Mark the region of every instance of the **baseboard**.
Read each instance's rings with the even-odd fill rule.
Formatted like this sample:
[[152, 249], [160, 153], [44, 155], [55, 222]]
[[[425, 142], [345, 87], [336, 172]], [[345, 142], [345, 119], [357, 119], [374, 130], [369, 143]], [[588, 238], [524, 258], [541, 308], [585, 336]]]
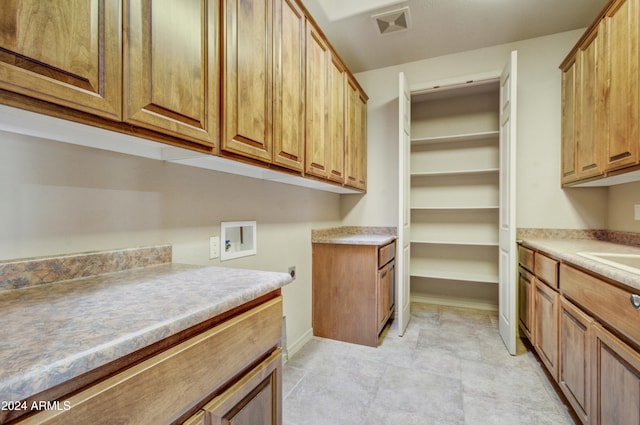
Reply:
[[308, 342], [313, 338], [313, 329], [310, 329], [306, 332], [299, 338], [294, 342], [286, 347], [286, 355], [282, 357], [284, 357], [284, 362], [285, 362], [296, 353]]
[[492, 303], [473, 300], [469, 300], [457, 298], [432, 295], [411, 295], [410, 299], [413, 302], [442, 305], [446, 306], [492, 311], [498, 311], [498, 306]]

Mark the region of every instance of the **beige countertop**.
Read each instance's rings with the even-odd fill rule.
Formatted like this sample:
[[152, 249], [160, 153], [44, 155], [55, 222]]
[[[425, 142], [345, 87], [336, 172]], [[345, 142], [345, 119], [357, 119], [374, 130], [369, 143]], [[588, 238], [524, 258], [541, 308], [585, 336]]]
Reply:
[[0, 334], [0, 401], [18, 401], [51, 388], [141, 349], [277, 289], [291, 282], [291, 277], [286, 273], [162, 263], [143, 267], [57, 282], [0, 291], [0, 306], [3, 322]]
[[640, 247], [631, 246], [595, 240], [585, 239], [540, 239], [526, 238], [521, 242], [526, 246], [544, 252], [558, 259], [582, 268], [589, 271], [606, 278], [613, 280], [640, 291], [640, 275], [590, 259], [579, 254], [582, 252], [596, 252], [630, 254], [640, 255]]
[[387, 227], [339, 227], [335, 228], [316, 230], [312, 231], [312, 243], [340, 244], [384, 246], [396, 239], [396, 229]]

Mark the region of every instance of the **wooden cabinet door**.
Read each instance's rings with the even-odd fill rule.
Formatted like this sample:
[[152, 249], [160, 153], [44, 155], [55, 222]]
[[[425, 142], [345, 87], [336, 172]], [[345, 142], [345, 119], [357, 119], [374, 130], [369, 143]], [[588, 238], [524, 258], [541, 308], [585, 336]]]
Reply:
[[329, 68], [328, 63], [330, 58], [329, 47], [320, 34], [309, 20], [306, 24], [306, 137], [305, 160], [305, 173], [318, 177], [329, 178], [329, 168], [330, 144], [326, 141], [329, 136], [326, 123], [326, 117], [328, 104], [327, 93], [328, 72]]
[[328, 177], [331, 180], [340, 183], [344, 183], [345, 131], [345, 67], [335, 55], [331, 54], [328, 63], [329, 68], [328, 73], [328, 94], [327, 125], [329, 148]]
[[219, 137], [218, 128], [219, 117], [218, 28], [219, 17], [217, 0], [187, 0], [178, 2], [171, 0], [125, 0], [125, 30], [124, 75], [125, 87], [124, 120], [133, 124], [209, 146], [216, 145]]
[[391, 290], [393, 279], [393, 262], [386, 265], [378, 271], [377, 288], [377, 313], [378, 333], [381, 331], [389, 317], [392, 303]]
[[577, 178], [576, 158], [577, 156], [575, 127], [576, 105], [576, 62], [574, 57], [562, 72], [562, 115], [561, 119], [562, 127], [562, 147], [561, 182], [564, 184], [575, 182]]
[[640, 31], [639, 26], [640, 0], [616, 0], [605, 14], [606, 41], [606, 47], [608, 54], [608, 85], [607, 89], [608, 119], [609, 134], [607, 140], [605, 160], [605, 168], [609, 170], [624, 167], [638, 163], [638, 151], [640, 145], [638, 123], [640, 117], [638, 113], [640, 99], [639, 94], [638, 75], [640, 71], [639, 66], [639, 45]]
[[351, 76], [348, 76], [346, 82], [346, 110], [345, 112], [346, 120], [345, 161], [345, 185], [364, 190], [366, 187], [366, 132], [366, 99]]
[[276, 4], [274, 32], [275, 36], [275, 75], [274, 108], [273, 163], [302, 173], [304, 165], [305, 91], [305, 15], [294, 0], [277, 0]]
[[600, 30], [604, 25], [602, 24], [594, 29], [578, 51], [576, 80], [576, 131], [575, 135], [577, 144], [576, 149], [577, 158], [576, 160], [577, 176], [579, 180], [598, 176], [603, 174], [604, 168], [602, 162], [602, 146], [607, 141], [603, 140], [604, 133], [605, 115], [601, 112], [605, 110], [604, 99], [604, 86], [603, 67], [604, 57], [602, 52], [603, 48], [603, 37]]
[[558, 376], [558, 314], [559, 296], [557, 292], [536, 278], [534, 278], [534, 311], [533, 315], [534, 321], [533, 330], [534, 334], [533, 338], [534, 342], [533, 344], [543, 363], [557, 382]]
[[531, 328], [533, 308], [533, 275], [520, 266], [519, 268], [518, 291], [518, 313], [520, 328], [528, 339], [533, 343]]
[[272, 121], [273, 83], [272, 42], [273, 0], [228, 0], [224, 2], [223, 21], [224, 46], [223, 61], [224, 65], [223, 112], [223, 125], [221, 147], [222, 151], [269, 163], [272, 161]]
[[122, 116], [122, 40], [121, 3], [117, 1], [100, 1], [70, 0], [51, 2], [36, 0], [3, 0], [0, 14], [0, 88], [115, 120], [120, 121]]
[[203, 409], [208, 417], [208, 425], [278, 425], [282, 423], [281, 378], [281, 350], [278, 349], [259, 365], [244, 376], [235, 384], [207, 404]]
[[558, 384], [577, 415], [584, 425], [589, 424], [590, 404], [590, 385], [591, 365], [590, 361], [591, 347], [591, 330], [592, 319], [564, 298], [560, 296], [559, 349]]
[[364, 190], [366, 190], [367, 184], [367, 99], [363, 92], [359, 92], [358, 100], [360, 116], [358, 128], [358, 138], [360, 147], [359, 151], [360, 153], [360, 163], [358, 184], [357, 188]]
[[621, 341], [598, 324], [593, 324], [592, 329], [593, 334], [592, 359], [592, 405], [590, 423], [596, 425], [631, 425], [640, 423], [640, 354], [636, 351]]

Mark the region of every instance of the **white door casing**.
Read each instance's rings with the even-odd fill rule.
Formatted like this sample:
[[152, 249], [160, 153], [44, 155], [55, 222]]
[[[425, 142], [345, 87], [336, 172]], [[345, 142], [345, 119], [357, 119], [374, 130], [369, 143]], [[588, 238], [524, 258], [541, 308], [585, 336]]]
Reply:
[[517, 262], [515, 210], [516, 166], [516, 116], [517, 94], [517, 51], [512, 51], [500, 78], [500, 134], [499, 211], [499, 331], [502, 339], [510, 354], [516, 355], [516, 338], [517, 324], [516, 307], [517, 303], [516, 266]]
[[398, 325], [398, 332], [401, 337], [407, 328], [410, 318], [410, 158], [411, 94], [408, 82], [404, 74], [400, 72], [399, 77], [399, 175], [398, 204], [399, 208], [398, 215], [398, 235], [396, 259], [397, 277], [396, 318]]

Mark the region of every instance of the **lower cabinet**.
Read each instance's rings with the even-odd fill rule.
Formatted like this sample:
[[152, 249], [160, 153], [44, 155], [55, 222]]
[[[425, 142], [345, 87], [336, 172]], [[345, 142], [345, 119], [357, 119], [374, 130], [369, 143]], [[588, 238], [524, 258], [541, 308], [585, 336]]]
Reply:
[[592, 397], [591, 424], [600, 425], [618, 424], [623, 425], [640, 424], [640, 353], [629, 346], [598, 324], [594, 324], [592, 328], [593, 332], [592, 387]]
[[537, 278], [534, 278], [534, 290], [533, 305], [534, 307], [533, 344], [541, 359], [553, 377], [557, 380], [558, 374], [558, 316], [559, 294], [554, 290]]
[[82, 390], [60, 400], [60, 405], [69, 405], [71, 409], [42, 411], [17, 422], [23, 425], [113, 425], [148, 425], [181, 423], [190, 425], [217, 424], [256, 424], [281, 425], [281, 352], [280, 345], [282, 333], [282, 297], [279, 295], [206, 330]]
[[208, 425], [276, 425], [282, 423], [281, 398], [281, 368], [282, 360], [279, 348], [271, 356], [242, 378], [225, 392], [215, 398], [203, 408]]
[[532, 331], [533, 303], [532, 301], [534, 284], [533, 283], [533, 275], [521, 266], [519, 267], [518, 286], [518, 317], [520, 329], [528, 339], [532, 341]]
[[590, 404], [590, 376], [591, 326], [594, 320], [563, 297], [560, 298], [559, 333], [560, 331], [559, 346], [558, 384], [579, 418], [584, 424], [588, 423]]
[[555, 380], [571, 406], [577, 418], [585, 425], [640, 425], [640, 320], [640, 310], [632, 303], [639, 291], [616, 284], [579, 270], [568, 264], [560, 264], [558, 268], [558, 291], [545, 284], [537, 272], [533, 277], [533, 296], [529, 296], [526, 290], [528, 276], [524, 270], [526, 259], [520, 254], [520, 324], [523, 331], [522, 318], [528, 309], [532, 311], [530, 324], [531, 334], [527, 335], [543, 363]]
[[376, 347], [378, 343], [379, 335], [391, 316], [395, 306], [394, 298], [395, 284], [395, 241], [384, 246], [334, 243], [313, 243], [312, 276], [312, 316], [313, 332], [316, 336]]

